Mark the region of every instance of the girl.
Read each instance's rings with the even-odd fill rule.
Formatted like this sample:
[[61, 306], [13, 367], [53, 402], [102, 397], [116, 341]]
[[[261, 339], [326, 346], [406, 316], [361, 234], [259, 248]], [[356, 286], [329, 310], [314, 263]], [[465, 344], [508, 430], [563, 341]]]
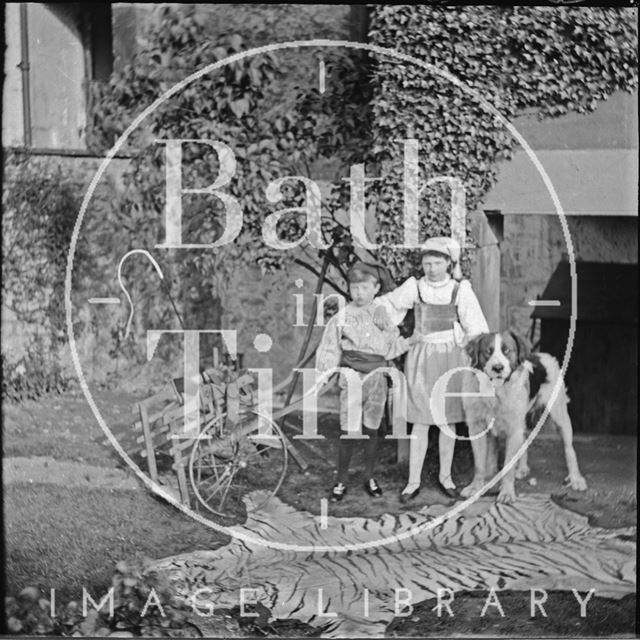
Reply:
[[[436, 423], [431, 411], [430, 401], [433, 387], [437, 380], [450, 369], [468, 365], [463, 348], [469, 339], [489, 330], [480, 306], [468, 280], [462, 280], [459, 266], [460, 246], [454, 239], [442, 237], [428, 239], [423, 247], [422, 262], [424, 276], [417, 280], [412, 276], [392, 292], [379, 297], [377, 301], [386, 311], [376, 311], [376, 321], [383, 326], [390, 320], [395, 325], [400, 323], [410, 307], [415, 309], [415, 333], [419, 335], [418, 341], [410, 348], [405, 361], [405, 374], [407, 385], [407, 421], [414, 423], [410, 443], [409, 480], [399, 499], [403, 504], [416, 497], [420, 489], [422, 467], [428, 446], [429, 426]], [[441, 428], [439, 440], [440, 471], [439, 476], [440, 489], [449, 497], [459, 497], [451, 476], [451, 468], [455, 441], [454, 437]], [[444, 404], [445, 415], [451, 434], [455, 434], [455, 423], [464, 420], [461, 398], [446, 396]], [[447, 386], [447, 394], [460, 392], [460, 375], [453, 374]]]

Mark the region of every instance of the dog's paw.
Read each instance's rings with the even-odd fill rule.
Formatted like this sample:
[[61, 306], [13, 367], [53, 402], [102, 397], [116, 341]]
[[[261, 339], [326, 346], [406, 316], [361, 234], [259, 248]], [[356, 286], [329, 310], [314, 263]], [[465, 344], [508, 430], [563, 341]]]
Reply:
[[587, 491], [587, 485], [586, 481], [583, 476], [579, 475], [575, 476], [569, 476], [565, 478], [564, 483], [569, 485], [572, 490], [579, 491]]
[[518, 467], [515, 475], [516, 479], [522, 479], [527, 478], [530, 474], [530, 470], [529, 466], [525, 464], [526, 465], [518, 465]]
[[470, 497], [474, 495], [483, 489], [484, 485], [483, 483], [475, 481], [463, 488], [460, 492], [461, 497], [466, 498]]
[[516, 500], [516, 495], [515, 491], [513, 487], [502, 487], [496, 499], [497, 503], [508, 504], [513, 504]]

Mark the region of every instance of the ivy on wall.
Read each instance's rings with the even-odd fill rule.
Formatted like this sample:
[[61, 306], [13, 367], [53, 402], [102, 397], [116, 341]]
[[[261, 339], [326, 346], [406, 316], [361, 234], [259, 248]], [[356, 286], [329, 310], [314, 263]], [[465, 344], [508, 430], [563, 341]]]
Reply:
[[[13, 400], [32, 398], [48, 391], [61, 391], [69, 382], [60, 366], [58, 350], [66, 341], [64, 301], [64, 281], [68, 249], [74, 222], [80, 205], [81, 193], [78, 184], [58, 167], [53, 168], [44, 163], [32, 161], [27, 153], [7, 151], [4, 160], [3, 221], [3, 270], [2, 285], [3, 313], [6, 333], [3, 342], [3, 396]], [[17, 346], [15, 342], [22, 342], [17, 358], [4, 351]], [[76, 257], [79, 266], [86, 264], [87, 256], [81, 251]]]
[[[367, 176], [382, 178], [367, 184], [367, 200], [377, 218], [377, 241], [384, 246], [372, 253], [389, 265], [397, 281], [414, 272], [417, 263], [409, 253], [388, 247], [400, 239], [403, 206], [401, 138], [419, 139], [421, 178], [451, 174], [465, 184], [467, 208], [471, 216], [495, 181], [497, 164], [511, 155], [515, 144], [509, 133], [470, 96], [442, 78], [380, 56], [336, 49], [257, 56], [201, 80], [161, 109], [134, 134], [127, 149], [134, 155], [123, 195], [115, 195], [109, 210], [102, 208], [90, 238], [79, 243], [75, 274], [84, 283], [95, 272], [114, 273], [119, 257], [130, 248], [153, 247], [161, 240], [164, 203], [164, 149], [154, 138], [207, 138], [227, 141], [236, 153], [239, 171], [227, 189], [242, 202], [246, 224], [238, 240], [222, 250], [193, 252], [172, 250], [162, 254], [161, 265], [177, 299], [181, 299], [188, 325], [192, 319], [188, 308], [223, 297], [230, 276], [241, 264], [258, 263], [266, 270], [286, 268], [291, 260], [317, 273], [319, 259], [329, 254], [329, 283], [344, 293], [344, 273], [354, 257], [353, 239], [345, 222], [349, 207], [349, 167], [364, 162]], [[638, 88], [636, 10], [618, 8], [371, 5], [370, 43], [404, 52], [449, 71], [488, 100], [508, 119], [533, 111], [543, 120], [571, 112], [588, 113], [615, 91]], [[26, 354], [19, 361], [3, 358], [3, 393], [18, 399], [65, 386], [56, 351], [65, 338], [62, 288], [69, 236], [83, 193], [72, 176], [11, 153], [5, 158], [3, 302], [19, 322], [32, 328]], [[174, 83], [210, 63], [246, 49], [251, 35], [270, 41], [259, 20], [241, 20], [244, 35], [211, 35], [207, 15], [194, 7], [161, 7], [138, 55], [107, 84], [94, 86], [89, 142], [94, 151], [105, 152], [139, 112]], [[286, 189], [284, 201], [275, 207], [265, 201], [265, 189], [270, 180], [287, 175], [313, 177], [318, 158], [327, 159], [336, 170], [331, 193], [323, 200], [323, 237], [333, 244], [329, 251], [280, 252], [265, 246], [261, 234], [264, 218], [278, 208], [302, 204], [300, 185]], [[133, 258], [123, 272], [137, 306], [135, 319], [139, 333], [144, 327], [177, 322], [151, 264]], [[223, 211], [212, 198], [185, 198], [185, 237], [199, 243], [215, 240], [223, 225]], [[442, 184], [426, 189], [420, 202], [422, 235], [449, 234], [449, 188]], [[196, 146], [185, 149], [184, 184], [209, 184], [217, 168], [216, 154]], [[290, 213], [278, 226], [282, 238], [297, 239], [304, 231], [304, 214]], [[303, 82], [320, 57], [327, 63], [326, 89], [321, 95], [315, 83]], [[272, 15], [274, 25], [286, 14], [288, 26], [307, 18], [278, 6]], [[114, 332], [112, 356], [127, 348], [120, 332]], [[306, 23], [300, 37], [314, 37], [316, 29]], [[220, 306], [202, 312], [219, 314]]]
[[[569, 112], [588, 113], [615, 91], [632, 91], [638, 87], [636, 10], [623, 8], [567, 7], [495, 7], [489, 6], [443, 7], [423, 5], [371, 5], [370, 43], [403, 52], [449, 72], [487, 100], [509, 120], [522, 113], [536, 112], [540, 119], [557, 117]], [[509, 132], [472, 97], [444, 78], [391, 58], [379, 60], [373, 71], [372, 162], [382, 169], [385, 180], [374, 184], [372, 190], [377, 206], [379, 241], [386, 244], [399, 240], [397, 218], [403, 207], [401, 148], [395, 140], [405, 137], [417, 138], [420, 146], [421, 180], [443, 175], [459, 177], [465, 187], [467, 211], [474, 212], [495, 181], [498, 162], [511, 157], [516, 143]], [[422, 227], [427, 234], [450, 234], [450, 190], [442, 184], [425, 190], [420, 205]], [[378, 253], [401, 277], [409, 274], [416, 265], [408, 262], [406, 252], [385, 248]]]
[[[159, 260], [175, 299], [181, 300], [187, 326], [195, 324], [205, 300], [224, 300], [232, 276], [242, 265], [257, 264], [265, 271], [280, 270], [294, 262], [317, 274], [319, 252], [287, 251], [269, 246], [263, 240], [263, 223], [269, 213], [305, 204], [302, 183], [290, 180], [282, 186], [282, 201], [273, 205], [265, 196], [270, 181], [287, 176], [313, 177], [312, 163], [320, 156], [333, 157], [338, 147], [349, 149], [360, 133], [359, 115], [363, 101], [353, 103], [353, 95], [360, 92], [358, 67], [343, 54], [326, 58], [330, 90], [323, 104], [332, 104], [337, 111], [316, 108], [317, 89], [292, 85], [287, 75], [294, 60], [317, 69], [318, 52], [289, 50], [283, 55], [262, 54], [245, 59], [195, 81], [149, 116], [129, 140], [125, 149], [133, 155], [124, 193], [114, 204], [112, 215], [104, 221], [95, 250], [118, 257], [131, 248], [148, 248]], [[113, 75], [108, 84], [93, 86], [91, 147], [100, 153], [109, 148], [137, 115], [172, 85], [205, 66], [248, 49], [245, 40], [238, 34], [209, 37], [207, 21], [195, 7], [163, 6], [145, 39], [146, 44], [128, 66]], [[174, 138], [222, 141], [233, 149], [237, 166], [232, 180], [222, 190], [237, 199], [243, 210], [243, 230], [232, 243], [213, 249], [168, 249], [152, 251], [163, 239], [166, 183], [164, 146], [153, 140]], [[125, 270], [132, 298], [144, 301], [134, 319], [137, 334], [147, 326], [177, 321], [150, 263], [133, 259]], [[227, 220], [220, 200], [210, 196], [183, 197], [183, 242], [205, 244], [218, 239]], [[218, 157], [207, 145], [189, 144], [183, 147], [182, 180], [184, 187], [208, 185], [221, 169]], [[339, 276], [344, 274], [346, 264], [340, 252], [349, 230], [334, 218], [345, 202], [328, 207], [329, 215], [322, 222], [324, 239], [335, 246], [326, 253]], [[298, 240], [305, 232], [306, 216], [302, 210], [285, 215], [277, 226], [279, 237], [290, 241]], [[329, 281], [342, 293], [345, 289], [330, 274]], [[216, 319], [209, 316], [207, 326], [215, 326]], [[349, 109], [350, 117], [336, 117]]]
[[[230, 275], [242, 264], [256, 263], [266, 270], [284, 269], [291, 260], [317, 273], [319, 259], [328, 254], [330, 284], [343, 293], [345, 268], [354, 260], [355, 248], [345, 220], [349, 210], [349, 167], [364, 162], [367, 176], [382, 178], [367, 184], [367, 201], [376, 214], [378, 250], [372, 253], [389, 265], [397, 282], [416, 270], [415, 256], [388, 246], [401, 240], [403, 203], [401, 138], [419, 139], [421, 178], [444, 175], [459, 177], [465, 185], [467, 210], [472, 214], [495, 181], [497, 164], [511, 155], [515, 144], [509, 133], [469, 95], [442, 78], [394, 60], [355, 51], [309, 51], [304, 63], [323, 57], [327, 71], [326, 91], [321, 94], [313, 82], [293, 87], [281, 80], [303, 56], [292, 50], [283, 64], [279, 56], [261, 55], [226, 68], [222, 74], [205, 77], [158, 110], [131, 138], [127, 149], [133, 156], [123, 194], [116, 197], [88, 247], [104, 272], [114, 273], [119, 257], [130, 248], [152, 248], [162, 240], [165, 184], [164, 146], [152, 143], [157, 138], [220, 139], [233, 147], [239, 168], [226, 190], [243, 202], [245, 228], [234, 243], [215, 251], [166, 250], [159, 259], [175, 299], [181, 300], [187, 326], [196, 320], [188, 312], [206, 300], [223, 300]], [[637, 88], [637, 36], [634, 10], [581, 7], [444, 7], [424, 5], [371, 5], [370, 43], [404, 52], [449, 71], [488, 100], [507, 118], [534, 111], [541, 118], [554, 118], [570, 111], [588, 113], [615, 91]], [[196, 7], [167, 5], [160, 10], [139, 54], [107, 83], [93, 87], [90, 141], [93, 151], [104, 152], [143, 109], [176, 82], [206, 65], [249, 47], [240, 35], [210, 36], [206, 18]], [[283, 252], [264, 246], [261, 227], [268, 213], [302, 204], [301, 185], [284, 188], [284, 200], [275, 206], [265, 201], [265, 188], [272, 179], [289, 175], [313, 177], [317, 158], [329, 159], [337, 169], [330, 195], [323, 200], [323, 237], [333, 245], [329, 251]], [[135, 322], [139, 334], [147, 326], [169, 326], [177, 321], [151, 264], [133, 258], [123, 273], [137, 304]], [[184, 241], [203, 243], [217, 239], [224, 223], [223, 211], [214, 198], [184, 198]], [[426, 189], [420, 203], [422, 235], [449, 234], [449, 188], [441, 184]], [[13, 211], [26, 203], [37, 213], [51, 207], [65, 209], [61, 224], [78, 211], [80, 191], [65, 192], [62, 177], [50, 178], [61, 188], [42, 205], [27, 194], [48, 193], [46, 186], [24, 187], [25, 198], [15, 194]], [[184, 185], [208, 185], [218, 169], [216, 154], [202, 146], [185, 147]], [[282, 237], [293, 241], [304, 233], [305, 215], [290, 213], [277, 227]], [[50, 227], [35, 224], [27, 232], [34, 238]], [[114, 350], [124, 349], [120, 333], [114, 337]]]

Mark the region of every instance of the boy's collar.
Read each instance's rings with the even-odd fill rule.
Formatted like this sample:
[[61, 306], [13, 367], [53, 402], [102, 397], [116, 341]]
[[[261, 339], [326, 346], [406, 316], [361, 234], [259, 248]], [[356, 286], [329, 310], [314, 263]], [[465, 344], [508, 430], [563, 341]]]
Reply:
[[354, 303], [356, 302], [350, 301], [349, 303], [353, 308], [358, 309], [364, 310], [371, 309], [376, 306], [376, 303], [375, 298], [367, 305], [363, 306], [359, 306]]

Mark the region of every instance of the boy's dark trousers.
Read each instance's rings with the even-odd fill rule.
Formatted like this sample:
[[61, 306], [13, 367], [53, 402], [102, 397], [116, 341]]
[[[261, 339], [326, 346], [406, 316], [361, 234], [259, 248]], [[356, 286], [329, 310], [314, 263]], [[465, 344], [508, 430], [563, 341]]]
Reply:
[[[369, 438], [364, 439], [346, 438], [341, 437], [339, 441], [338, 458], [338, 469], [337, 482], [347, 485], [349, 466], [353, 450], [356, 445], [361, 446], [364, 441], [365, 475], [366, 480], [373, 478], [377, 457], [379, 440], [382, 429], [382, 425], [375, 429], [371, 429], [362, 425], [362, 435]], [[380, 366], [385, 366], [389, 364], [383, 357], [356, 351], [343, 352], [340, 366], [346, 366], [352, 368], [361, 373], [370, 373]], [[348, 431], [341, 431], [341, 436], [347, 435]], [[388, 403], [384, 411], [388, 413]], [[382, 416], [384, 422], [386, 416]], [[387, 378], [387, 388], [389, 383]]]
[[[365, 470], [365, 477], [367, 480], [373, 477], [377, 457], [380, 429], [370, 429], [363, 426], [362, 431], [363, 436], [368, 436], [368, 439], [340, 438], [338, 453], [338, 472], [337, 481], [347, 485], [349, 466], [353, 450], [355, 446], [361, 447], [364, 442]], [[344, 431], [340, 435], [347, 435], [348, 432]]]

